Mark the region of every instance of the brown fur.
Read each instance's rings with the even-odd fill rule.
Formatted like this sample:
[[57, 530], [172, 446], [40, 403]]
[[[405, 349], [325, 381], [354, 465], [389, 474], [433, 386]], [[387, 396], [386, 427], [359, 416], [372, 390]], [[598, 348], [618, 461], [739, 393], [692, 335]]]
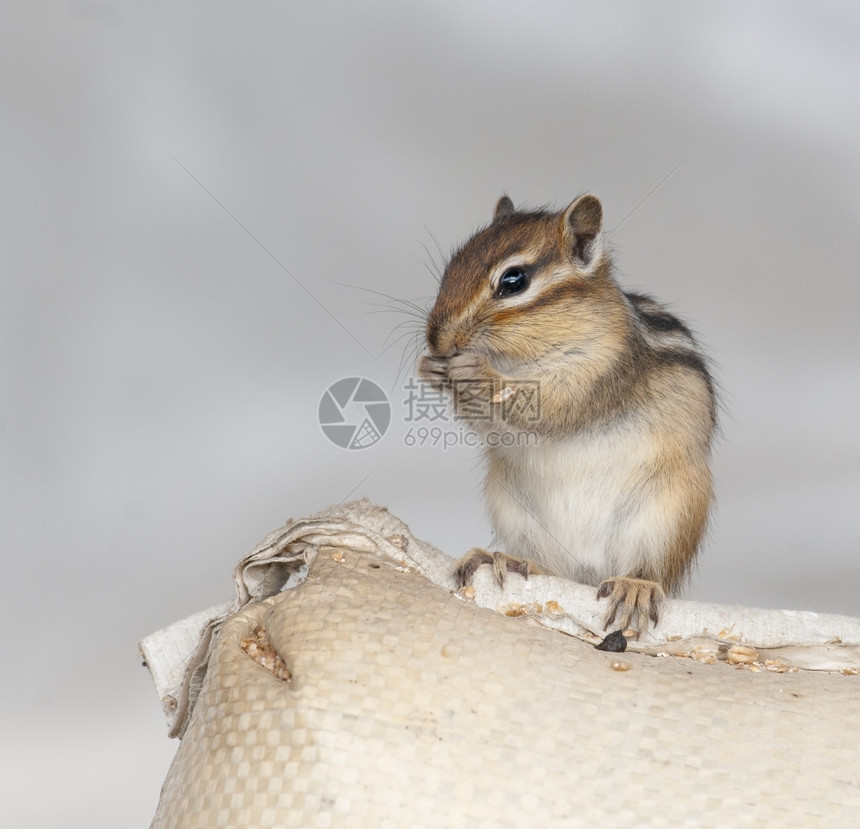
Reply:
[[[488, 495], [500, 535], [519, 539], [514, 555], [531, 557], [550, 571], [597, 583], [610, 575], [608, 619], [627, 606], [655, 617], [663, 592], [676, 593], [695, 557], [706, 526], [712, 491], [708, 459], [716, 412], [714, 391], [706, 362], [685, 325], [648, 296], [624, 293], [615, 282], [601, 236], [602, 207], [594, 195], [577, 198], [564, 211], [517, 212], [506, 196], [497, 202], [493, 222], [466, 242], [448, 262], [426, 329], [430, 355], [421, 361], [421, 375], [436, 387], [454, 391], [455, 403], [516, 386], [517, 381], [537, 381], [540, 389], [540, 416], [535, 423], [514, 408], [487, 421], [471, 420], [477, 432], [530, 430], [539, 436], [543, 448], [518, 453], [489, 448]], [[623, 551], [606, 550], [605, 559], [595, 558], [595, 540], [581, 535], [591, 524], [577, 525], [577, 514], [542, 514], [543, 520], [571, 534], [562, 550], [531, 513], [518, 518], [510, 512], [526, 501], [545, 511], [569, 500], [626, 541]], [[608, 458], [592, 490], [576, 466], [570, 468], [569, 483], [534, 460], [539, 457], [552, 466], [553, 446], [573, 463], [593, 463], [592, 457]], [[600, 574], [615, 558], [625, 563], [625, 572]], [[501, 277], [510, 272], [518, 290], [511, 294]], [[644, 534], [638, 547], [631, 535], [641, 524]], [[661, 586], [659, 591], [641, 588], [641, 580]], [[578, 538], [584, 547], [579, 561]], [[644, 459], [633, 464], [631, 454]]]

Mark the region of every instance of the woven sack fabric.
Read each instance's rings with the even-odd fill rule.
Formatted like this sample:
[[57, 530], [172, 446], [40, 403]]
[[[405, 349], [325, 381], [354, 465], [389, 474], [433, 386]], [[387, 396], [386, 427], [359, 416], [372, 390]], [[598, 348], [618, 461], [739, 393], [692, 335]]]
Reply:
[[[258, 600], [249, 591], [207, 640], [204, 671], [152, 825], [158, 829], [202, 827], [671, 826], [856, 826], [860, 809], [860, 763], [858, 757], [860, 679], [835, 672], [759, 672], [680, 657], [598, 651], [582, 640], [544, 627], [538, 601], [520, 604], [522, 615], [507, 616], [459, 596], [427, 577], [428, 565], [409, 556], [409, 531], [382, 511], [366, 533], [357, 532], [355, 504], [321, 531], [319, 523], [267, 542], [279, 568], [299, 549], [309, 570], [302, 584]], [[554, 580], [536, 580], [529, 597], [555, 591]], [[493, 595], [492, 601], [511, 607], [510, 595]], [[498, 588], [479, 578], [478, 591]], [[367, 538], [395, 540], [395, 544], [371, 544]], [[244, 562], [260, 560], [260, 547]]]

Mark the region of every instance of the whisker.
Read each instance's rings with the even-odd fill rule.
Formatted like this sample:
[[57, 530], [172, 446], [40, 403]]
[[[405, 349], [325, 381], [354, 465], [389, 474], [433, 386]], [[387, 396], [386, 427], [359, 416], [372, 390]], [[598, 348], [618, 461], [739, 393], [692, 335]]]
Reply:
[[422, 332], [419, 331], [405, 332], [400, 333], [395, 339], [389, 342], [394, 331], [389, 333], [389, 334], [384, 343], [384, 346], [381, 353], [384, 353], [404, 339], [414, 340], [421, 336]]
[[[389, 301], [404, 307], [399, 310], [408, 311], [414, 313], [424, 319], [427, 314], [426, 308], [415, 301], [407, 300], [403, 298], [391, 295], [381, 291], [363, 286], [335, 281], [333, 283], [344, 287], [362, 291], [382, 297]], [[398, 309], [389, 309], [393, 311]], [[383, 305], [382, 308], [387, 307]]]
[[[437, 283], [437, 284], [441, 283], [443, 269], [440, 267], [433, 254], [424, 242], [419, 242], [430, 260], [430, 263], [424, 262], [422, 263]], [[440, 249], [440, 256], [443, 261], [446, 260]], [[432, 239], [433, 237], [435, 242], [435, 237], [430, 234]], [[424, 230], [427, 230], [426, 225]], [[437, 246], [438, 248], [438, 242], [436, 242]]]
[[[437, 237], [433, 233], [426, 225], [423, 225], [424, 229], [432, 239], [438, 252], [440, 261], [445, 262], [449, 258], [442, 249]], [[438, 270], [438, 265], [431, 255], [431, 260]]]
[[408, 340], [403, 350], [394, 380], [391, 391], [393, 393], [394, 388], [400, 381], [401, 376], [410, 364], [414, 364], [416, 357], [423, 347], [423, 332], [416, 332], [413, 338], [413, 345], [410, 346]]

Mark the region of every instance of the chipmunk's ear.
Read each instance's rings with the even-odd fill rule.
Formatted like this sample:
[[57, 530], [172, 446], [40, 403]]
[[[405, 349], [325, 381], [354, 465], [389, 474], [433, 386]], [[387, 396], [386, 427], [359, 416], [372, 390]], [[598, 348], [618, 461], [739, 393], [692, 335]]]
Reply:
[[506, 194], [500, 198], [496, 204], [493, 217], [494, 221], [498, 220], [515, 212], [515, 207], [511, 199]]
[[600, 202], [595, 196], [588, 194], [580, 197], [571, 203], [562, 214], [561, 231], [564, 250], [581, 267], [587, 270], [601, 258], [603, 247], [600, 232], [602, 224], [602, 207]]

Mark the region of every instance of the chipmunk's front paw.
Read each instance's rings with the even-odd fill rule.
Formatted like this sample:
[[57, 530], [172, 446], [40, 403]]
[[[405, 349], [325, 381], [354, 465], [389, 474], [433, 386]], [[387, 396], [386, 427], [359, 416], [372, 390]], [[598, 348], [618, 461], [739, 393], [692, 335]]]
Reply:
[[500, 587], [504, 587], [505, 580], [508, 572], [515, 572], [527, 579], [530, 574], [543, 574], [544, 572], [537, 564], [529, 559], [519, 559], [500, 552], [491, 553], [481, 548], [472, 548], [457, 564], [455, 570], [455, 576], [458, 586], [462, 587], [471, 583], [475, 573], [480, 566], [487, 564], [492, 565], [494, 576]]
[[448, 369], [448, 376], [451, 383], [474, 381], [491, 381], [500, 375], [493, 369], [486, 357], [479, 354], [466, 352], [457, 354], [450, 358]]
[[619, 577], [606, 580], [600, 584], [597, 594], [597, 599], [608, 598], [609, 604], [604, 619], [604, 629], [608, 629], [618, 618], [618, 626], [623, 630], [631, 627], [637, 631], [637, 635], [648, 628], [649, 620], [655, 625], [659, 622], [659, 615], [665, 596], [662, 586], [654, 581], [632, 578]]
[[491, 420], [495, 413], [496, 405], [500, 400], [499, 396], [502, 380], [501, 376], [483, 355], [469, 353], [461, 353], [451, 358], [448, 368], [448, 378], [453, 394], [454, 407], [457, 414], [470, 421]]
[[424, 355], [420, 360], [418, 364], [418, 370], [420, 378], [426, 382], [435, 390], [440, 391], [444, 388], [448, 381], [448, 377], [449, 359], [447, 358]]

